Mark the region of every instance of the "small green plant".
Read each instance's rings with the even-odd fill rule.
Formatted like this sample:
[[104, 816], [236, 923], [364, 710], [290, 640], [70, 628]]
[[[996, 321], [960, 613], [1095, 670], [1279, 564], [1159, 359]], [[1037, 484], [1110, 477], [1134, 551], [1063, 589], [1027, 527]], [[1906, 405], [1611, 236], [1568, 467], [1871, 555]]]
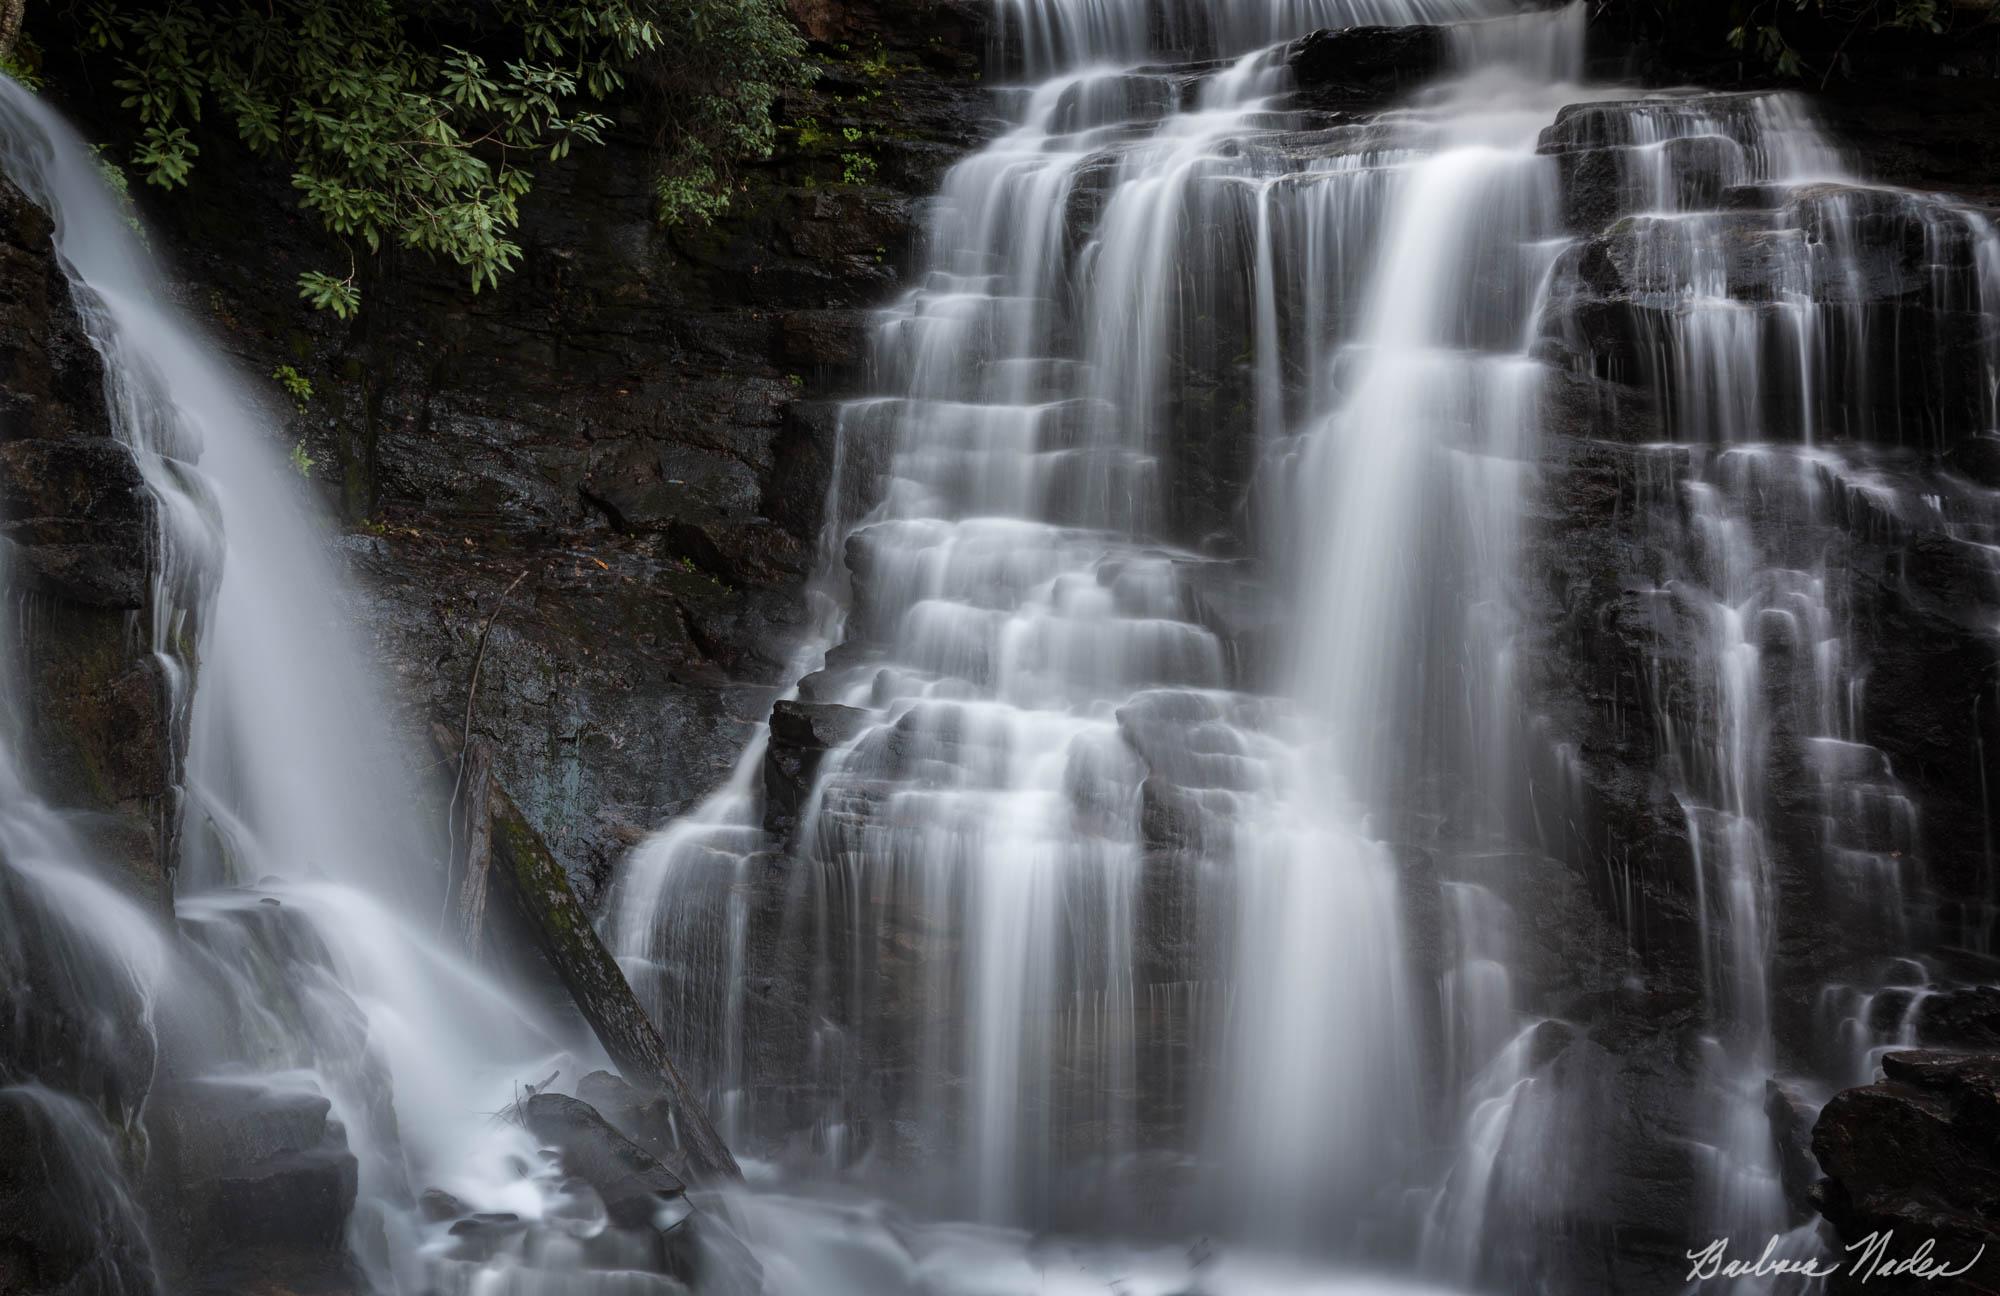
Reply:
[[281, 364], [273, 370], [271, 376], [289, 395], [300, 413], [306, 412], [313, 395], [313, 386], [310, 380], [290, 364]]
[[859, 65], [862, 73], [870, 79], [879, 81], [887, 79], [895, 75], [895, 68], [886, 52], [879, 45], [874, 52], [862, 60]]
[[10, 77], [31, 91], [40, 91], [45, 84], [40, 72], [41, 52], [27, 36], [23, 35], [16, 40], [11, 48], [0, 49], [0, 73]]
[[832, 143], [833, 136], [821, 128], [819, 121], [815, 116], [808, 116], [800, 119], [794, 128], [797, 146], [802, 151], [812, 151]]
[[121, 206], [130, 207], [131, 199], [129, 178], [124, 170], [115, 160], [108, 156], [104, 145], [89, 145], [90, 150], [102, 180], [120, 202]]
[[702, 571], [689, 557], [681, 556], [673, 559], [673, 566], [682, 573], [703, 581], [719, 589], [727, 588], [716, 575]]
[[353, 271], [344, 278], [337, 278], [323, 271], [306, 271], [299, 277], [300, 296], [316, 309], [329, 310], [339, 319], [348, 319], [359, 310], [360, 296]]
[[143, 224], [139, 221], [133, 200], [128, 176], [124, 169], [110, 156], [104, 145], [88, 145], [102, 182], [110, 191], [124, 215], [125, 224], [143, 243], [147, 241]]
[[290, 464], [301, 477], [309, 479], [317, 461], [310, 455], [303, 440], [298, 440], [293, 446], [288, 456]]
[[840, 155], [843, 166], [842, 179], [843, 183], [854, 185], [866, 184], [872, 180], [877, 173], [878, 165], [875, 159], [867, 154], [851, 152]]
[[697, 167], [692, 173], [663, 175], [656, 179], [654, 189], [657, 217], [664, 225], [708, 225], [729, 206], [730, 196], [706, 167]]

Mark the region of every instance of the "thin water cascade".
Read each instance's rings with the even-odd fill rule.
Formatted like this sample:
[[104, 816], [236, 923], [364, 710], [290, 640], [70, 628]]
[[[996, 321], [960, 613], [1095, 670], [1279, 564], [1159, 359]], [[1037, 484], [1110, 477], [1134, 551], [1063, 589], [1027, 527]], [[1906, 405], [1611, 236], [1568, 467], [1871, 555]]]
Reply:
[[[1933, 310], [1988, 310], [1990, 229], [1983, 218], [1939, 198], [1857, 183], [1794, 102], [1751, 95], [1684, 107], [1667, 101], [1604, 106], [1558, 125], [1567, 143], [1587, 138], [1617, 150], [1625, 193], [1639, 214], [1611, 253], [1635, 297], [1647, 305], [1640, 361], [1660, 395], [1668, 433], [1695, 448], [1660, 448], [1659, 495], [1641, 494], [1656, 519], [1664, 576], [1651, 596], [1690, 628], [1686, 642], [1663, 638], [1651, 667], [1652, 709], [1686, 821], [1707, 1013], [1715, 1029], [1703, 1041], [1707, 1226], [1715, 1236], [1771, 1236], [1803, 1223], [1787, 1202], [1766, 1097], [1778, 1068], [1773, 977], [1780, 918], [1778, 852], [1801, 852], [1820, 861], [1844, 940], [1904, 981], [1909, 906], [1922, 892], [1920, 826], [1886, 754], [1868, 745], [1862, 719], [1866, 669], [1854, 646], [1840, 522], [1861, 533], [1935, 524], [1891, 482], [1899, 462], [1799, 448], [1833, 437], [1925, 444], [1947, 427], [1990, 427], [1991, 352], [1970, 392], [1882, 367], [1880, 347], [1901, 325], [1862, 285], [1887, 278], [1929, 298]], [[1799, 843], [1782, 837], [1771, 782], [1779, 777], [1819, 789], [1821, 830]], [[1874, 1065], [1845, 1061], [1792, 1081], [1823, 1100], [1832, 1085], [1872, 1080]], [[1924, 269], [1913, 277], [1884, 246], [1883, 229], [1921, 230]], [[1929, 394], [1913, 427], [1906, 393], [1880, 390], [1906, 383]], [[1883, 1034], [1915, 1042], [1907, 1021]], [[1827, 986], [1823, 1005], [1856, 992]], [[1875, 995], [1859, 993], [1864, 1019]]]
[[[599, 1062], [597, 1050], [517, 1003], [511, 990], [443, 944], [436, 929], [439, 843], [426, 828], [327, 553], [327, 530], [266, 434], [267, 415], [215, 353], [162, 298], [145, 252], [82, 142], [29, 92], [0, 77], [0, 165], [54, 219], [56, 247], [90, 340], [103, 358], [111, 431], [130, 448], [157, 508], [158, 574], [142, 630], [190, 736], [174, 906], [178, 939], [118, 892], [113, 864], [98, 858], [24, 778], [12, 676], [0, 757], [0, 844], [8, 902], [0, 914], [0, 959], [32, 959], [41, 993], [60, 992], [56, 1016], [95, 1022], [96, 1047], [61, 1055], [2, 1092], [11, 1119], [33, 1116], [92, 1195], [74, 1219], [102, 1244], [109, 1291], [154, 1291], [136, 1182], [150, 1163], [140, 1121], [147, 1102], [175, 1110], [178, 1129], [246, 1121], [239, 1139], [321, 1138], [297, 1154], [334, 1168], [351, 1152], [360, 1184], [346, 1238], [353, 1265], [378, 1292], [472, 1289], [496, 1280], [524, 1293], [665, 1290], [663, 1277], [606, 1270], [537, 1237], [563, 1213], [567, 1192], [521, 1124], [495, 1116], [554, 1071], [571, 1083]], [[416, 1208], [427, 1188], [526, 1223], [497, 1255], [480, 1253]]]
[[1162, 54], [1190, 59], [1231, 57], [1317, 30], [1361, 26], [1438, 25], [1507, 14], [1509, 6], [1489, 0], [1261, 0], [1252, 4], [1223, 5], [1207, 0], [997, 0], [998, 52], [1002, 65], [1033, 78], [1046, 78], [1089, 64], [1131, 65]]

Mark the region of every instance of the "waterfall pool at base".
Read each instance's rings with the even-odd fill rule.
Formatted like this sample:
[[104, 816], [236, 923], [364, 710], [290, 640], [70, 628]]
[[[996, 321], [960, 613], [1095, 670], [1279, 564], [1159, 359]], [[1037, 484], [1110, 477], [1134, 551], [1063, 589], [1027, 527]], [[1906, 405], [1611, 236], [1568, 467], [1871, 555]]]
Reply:
[[749, 1166], [750, 1190], [731, 1200], [763, 1257], [769, 1296], [1466, 1296], [1459, 1288], [1431, 1285], [1389, 1272], [1375, 1273], [1238, 1250], [1202, 1237], [1174, 1243], [1137, 1244], [1044, 1237], [996, 1226], [916, 1220], [878, 1202], [837, 1193], [825, 1196], [791, 1194], [762, 1167]]

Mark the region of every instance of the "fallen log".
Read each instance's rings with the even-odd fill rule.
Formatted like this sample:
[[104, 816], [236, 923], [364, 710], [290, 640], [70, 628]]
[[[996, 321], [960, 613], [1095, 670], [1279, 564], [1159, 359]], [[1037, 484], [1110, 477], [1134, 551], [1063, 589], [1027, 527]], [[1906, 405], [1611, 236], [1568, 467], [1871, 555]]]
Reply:
[[[491, 873], [495, 890], [518, 914], [622, 1076], [638, 1089], [662, 1093], [674, 1111], [674, 1130], [687, 1174], [696, 1180], [741, 1179], [741, 1170], [670, 1058], [663, 1039], [642, 1008], [618, 964], [599, 937], [570, 886], [567, 872], [495, 777], [488, 791], [491, 832]], [[444, 725], [434, 726], [434, 740], [449, 759], [457, 759], [460, 744]]]

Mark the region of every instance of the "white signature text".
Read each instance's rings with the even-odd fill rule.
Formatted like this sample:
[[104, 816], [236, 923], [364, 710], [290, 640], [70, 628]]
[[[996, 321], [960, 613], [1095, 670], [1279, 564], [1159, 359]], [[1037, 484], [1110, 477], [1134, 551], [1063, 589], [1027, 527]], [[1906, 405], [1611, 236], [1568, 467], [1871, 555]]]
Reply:
[[1783, 1238], [1772, 1235], [1756, 1260], [1729, 1259], [1730, 1238], [1715, 1239], [1702, 1248], [1685, 1253], [1691, 1265], [1685, 1280], [1692, 1282], [1723, 1278], [1790, 1276], [1825, 1278], [1844, 1272], [1864, 1283], [1874, 1278], [1907, 1277], [1922, 1280], [1950, 1279], [1966, 1274], [1983, 1257], [1984, 1245], [1961, 1265], [1935, 1255], [1935, 1239], [1927, 1239], [1906, 1255], [1891, 1254], [1893, 1231], [1877, 1231], [1844, 1248], [1851, 1260], [1778, 1255]]

